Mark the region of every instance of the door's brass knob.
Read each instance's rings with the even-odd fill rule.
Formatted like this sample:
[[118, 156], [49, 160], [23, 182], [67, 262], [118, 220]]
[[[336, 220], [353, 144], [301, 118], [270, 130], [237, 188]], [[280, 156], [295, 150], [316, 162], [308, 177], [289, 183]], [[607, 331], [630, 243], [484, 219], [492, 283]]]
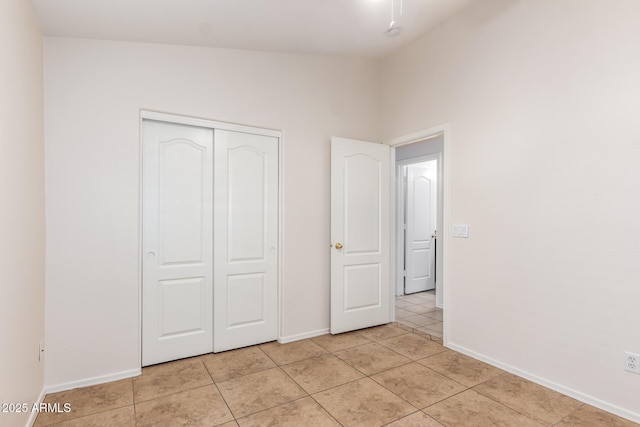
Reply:
[[342, 249], [343, 245], [340, 243], [336, 243], [335, 246], [336, 249]]

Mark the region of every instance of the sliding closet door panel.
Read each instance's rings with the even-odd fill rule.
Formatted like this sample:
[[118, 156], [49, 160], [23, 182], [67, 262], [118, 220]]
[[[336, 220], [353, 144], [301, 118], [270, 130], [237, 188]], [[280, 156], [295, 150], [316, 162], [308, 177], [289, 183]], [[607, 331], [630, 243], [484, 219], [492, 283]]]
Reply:
[[215, 129], [214, 134], [215, 143], [214, 190], [214, 266], [214, 348], [216, 352], [270, 341], [277, 339], [277, 273], [278, 211], [278, 138], [247, 133]]
[[213, 347], [213, 259], [213, 129], [144, 120], [143, 125], [143, 219], [142, 268], [143, 272], [142, 355], [143, 366], [210, 352]]

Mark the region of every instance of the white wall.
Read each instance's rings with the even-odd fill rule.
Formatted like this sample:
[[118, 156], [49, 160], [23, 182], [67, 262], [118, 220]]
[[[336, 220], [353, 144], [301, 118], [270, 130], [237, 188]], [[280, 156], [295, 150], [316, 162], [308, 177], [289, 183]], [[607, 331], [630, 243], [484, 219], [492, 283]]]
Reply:
[[640, 422], [640, 376], [622, 371], [624, 350], [640, 353], [640, 113], [640, 3], [636, 0], [541, 0], [531, 1], [481, 0], [398, 53], [386, 59], [383, 68], [384, 137], [391, 138], [447, 122], [451, 128], [452, 168], [452, 222], [470, 224], [470, 238], [452, 240], [450, 299], [444, 303], [450, 314], [448, 342], [454, 346], [498, 363]]
[[284, 130], [284, 176], [283, 337], [288, 337], [329, 328], [329, 147], [331, 135], [371, 140], [379, 136], [379, 65], [373, 62], [326, 57], [60, 38], [45, 39], [45, 66], [47, 201], [47, 324], [48, 358], [46, 385], [54, 386], [98, 376], [139, 369], [138, 276], [139, 196], [139, 108]]
[[[43, 362], [38, 362], [38, 345], [44, 338], [44, 280], [45, 258], [43, 108], [43, 59], [42, 34], [29, 2], [22, 0], [3, 0], [0, 4], [0, 269], [2, 276], [0, 283], [0, 403], [34, 403], [43, 389]], [[29, 415], [0, 413], [0, 426], [24, 425]]]

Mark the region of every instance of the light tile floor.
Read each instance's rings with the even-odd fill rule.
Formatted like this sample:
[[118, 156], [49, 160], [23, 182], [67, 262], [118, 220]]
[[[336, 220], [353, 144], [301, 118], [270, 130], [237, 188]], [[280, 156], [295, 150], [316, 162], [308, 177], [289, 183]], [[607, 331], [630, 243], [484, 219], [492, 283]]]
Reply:
[[441, 345], [441, 323], [437, 316], [438, 310], [421, 311], [433, 307], [431, 295], [400, 296], [398, 302], [407, 313], [397, 323], [334, 336], [327, 335], [282, 345], [274, 342], [217, 354], [210, 354], [144, 368], [140, 377], [47, 395], [45, 401], [49, 403], [71, 403], [71, 413], [40, 413], [35, 425], [96, 426], [295, 426], [388, 426], [392, 427], [483, 426], [606, 426], [627, 427], [635, 424], [446, 348]]
[[405, 325], [419, 332], [425, 333], [433, 337], [442, 338], [443, 334], [443, 311], [435, 306], [435, 291], [428, 291], [402, 296], [396, 296], [396, 321], [401, 324]]

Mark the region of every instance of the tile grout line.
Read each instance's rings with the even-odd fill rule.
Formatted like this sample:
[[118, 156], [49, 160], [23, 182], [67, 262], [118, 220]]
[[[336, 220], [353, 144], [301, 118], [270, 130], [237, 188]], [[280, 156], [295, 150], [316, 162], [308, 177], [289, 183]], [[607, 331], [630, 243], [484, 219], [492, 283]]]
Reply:
[[559, 424], [564, 420], [572, 415], [577, 411], [586, 405], [588, 404], [584, 403], [583, 404], [579, 406], [571, 412], [563, 417], [558, 421], [552, 424], [552, 426], [555, 426]]
[[[447, 377], [446, 378], [460, 385], [465, 388], [465, 389], [437, 401], [422, 408], [419, 408], [389, 389], [385, 386], [374, 379], [370, 377], [372, 381], [384, 388], [399, 398], [406, 402], [410, 405], [417, 408], [419, 412], [427, 408], [462, 393], [471, 389], [467, 386], [459, 383], [458, 382]], [[439, 375], [444, 376], [435, 371], [427, 367], [420, 364], [416, 361], [413, 361], [413, 363], [417, 363], [427, 369]], [[385, 372], [396, 368], [392, 368], [386, 371], [382, 371]], [[379, 372], [379, 373], [373, 375], [378, 375], [383, 372]], [[400, 366], [406, 366], [406, 364]], [[424, 413], [428, 416], [430, 415]]]
[[[344, 427], [342, 423], [341, 423], [319, 402], [315, 399], [311, 393], [307, 392], [307, 390], [292, 377], [283, 369], [279, 366], [282, 371], [299, 387], [306, 393], [306, 396], [284, 403], [277, 406], [280, 406], [308, 397], [312, 399], [316, 404], [341, 426]], [[306, 359], [302, 359], [301, 361], [313, 359], [314, 357]], [[329, 352], [329, 354], [337, 358], [333, 353]], [[322, 357], [326, 355], [324, 355], [316, 357]], [[319, 391], [316, 393], [320, 393], [323, 391]], [[291, 363], [297, 363], [296, 361]], [[285, 364], [281, 366], [286, 366]], [[325, 390], [332, 389], [330, 388]], [[269, 408], [272, 409], [274, 408]]]
[[[198, 385], [194, 387], [188, 388], [183, 390], [173, 391], [169, 393], [154, 397], [150, 399], [142, 400], [138, 402], [136, 402], [135, 395], [134, 396], [134, 404], [140, 404], [149, 402], [162, 398], [169, 396], [171, 396], [191, 390], [193, 390], [205, 387], [210, 385], [212, 384], [201, 384], [203, 385]], [[210, 377], [208, 370], [207, 371], [207, 375]], [[215, 384], [215, 381], [214, 383], [212, 379], [212, 383]], [[200, 357], [198, 356], [193, 356], [196, 357]], [[206, 371], [206, 366], [205, 369]]]
[[[237, 424], [237, 419], [235, 415], [231, 409], [228, 403], [213, 377], [211, 373], [204, 362], [203, 360], [202, 362], [201, 356], [198, 356], [198, 357], [200, 361], [204, 366], [214, 386], [218, 392], [222, 399], [226, 407], [231, 415], [233, 419]], [[222, 423], [218, 425], [225, 424], [223, 423]]]
[[[231, 378], [226, 379], [222, 381], [219, 381], [219, 383], [222, 383], [239, 378], [241, 378], [249, 375], [278, 367], [279, 365], [274, 362], [268, 355], [258, 348], [256, 344], [255, 348], [259, 349], [264, 355], [266, 357], [275, 365], [270, 367], [269, 367], [252, 372], [235, 376]], [[209, 371], [205, 363], [205, 368], [209, 374], [213, 382], [217, 385], [218, 383], [213, 379], [212, 375]], [[194, 357], [201, 357], [209, 355], [220, 354], [222, 353], [208, 353], [204, 355], [196, 356]], [[244, 348], [249, 348], [248, 346]], [[233, 351], [232, 349], [228, 351]], [[249, 346], [252, 347], [254, 346]]]
[[476, 387], [489, 381], [504, 375], [511, 374], [506, 371], [502, 373], [486, 380], [476, 385], [469, 389], [482, 396], [488, 399], [521, 415], [528, 419], [533, 421], [543, 426], [548, 425], [544, 421], [536, 419], [505, 403], [499, 401], [494, 398], [479, 391], [475, 390]]
[[[133, 404], [125, 404], [121, 406], [118, 406], [103, 410], [100, 410], [82, 415], [72, 417], [68, 419], [60, 421], [53, 420], [52, 422], [45, 424], [38, 425], [38, 417], [41, 413], [40, 412], [34, 421], [33, 426], [44, 427], [54, 426], [63, 424], [70, 421], [77, 420], [83, 418], [97, 415], [111, 411], [120, 409], [135, 405]], [[101, 384], [97, 384], [93, 386], [80, 387], [55, 393], [49, 393], [43, 397], [43, 402], [47, 396], [54, 395], [60, 393], [67, 393], [71, 391], [83, 389], [91, 387], [103, 385]], [[128, 380], [131, 381], [131, 385], [133, 388], [133, 382], [131, 378], [127, 378], [125, 379], [117, 380], [113, 382]], [[132, 394], [132, 400], [134, 400], [134, 396]], [[135, 407], [134, 409], [134, 415], [135, 413]]]
[[[380, 427], [386, 427], [392, 424], [405, 419], [411, 416], [421, 412], [423, 413], [421, 409], [416, 410], [416, 411], [406, 415], [398, 419], [391, 421], [390, 422], [385, 424], [382, 426]], [[424, 414], [430, 418], [433, 418], [426, 414]], [[443, 424], [437, 423], [441, 425]]]
[[[333, 418], [335, 418], [322, 404], [315, 399], [314, 395], [320, 393], [321, 393], [366, 379], [370, 380], [409, 405], [417, 410], [406, 416], [422, 411], [412, 404], [372, 378], [372, 376], [397, 368], [408, 365], [412, 363], [417, 363], [417, 360], [413, 360], [405, 356], [386, 346], [380, 342], [386, 340], [414, 333], [408, 330], [406, 334], [402, 333], [398, 335], [394, 336], [378, 341], [365, 337], [366, 338], [371, 340], [370, 342], [343, 349], [337, 350], [334, 352], [327, 350], [329, 354], [338, 359], [363, 375], [363, 377], [350, 381], [322, 390], [320, 390], [312, 394], [307, 393], [319, 406]], [[407, 362], [381, 371], [370, 374], [365, 373], [347, 361], [339, 357], [334, 353], [372, 344], [377, 344], [392, 351], [398, 355], [408, 359]], [[285, 366], [302, 361], [313, 359], [314, 357], [309, 358], [287, 364], [279, 365], [280, 367]], [[286, 374], [297, 384], [301, 387], [300, 384], [285, 371]], [[318, 358], [323, 356], [314, 356]], [[390, 422], [398, 421], [396, 419]], [[341, 426], [342, 424], [336, 420]], [[321, 347], [319, 344], [315, 344]], [[435, 353], [440, 354], [441, 352]], [[399, 328], [405, 330], [407, 329]]]
[[[134, 421], [134, 425], [137, 427], [138, 425], [137, 411], [136, 407], [135, 396], [135, 390], [133, 378], [131, 380], [132, 402], [133, 401]], [[142, 368], [141, 371], [142, 373]]]

